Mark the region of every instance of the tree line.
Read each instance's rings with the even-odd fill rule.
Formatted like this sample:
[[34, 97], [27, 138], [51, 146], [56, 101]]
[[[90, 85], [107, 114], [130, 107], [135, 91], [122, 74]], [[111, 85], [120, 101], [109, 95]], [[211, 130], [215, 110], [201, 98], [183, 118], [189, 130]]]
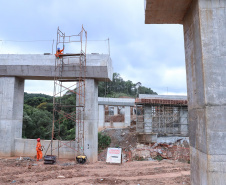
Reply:
[[134, 83], [130, 80], [125, 81], [120, 75], [119, 73], [113, 73], [113, 78], [111, 82], [99, 82], [98, 89], [98, 96], [101, 97], [113, 97], [117, 98], [121, 96], [127, 96], [132, 97], [134, 98], [138, 96], [138, 94], [158, 94], [151, 89], [141, 85], [143, 84], [139, 83], [141, 82]]

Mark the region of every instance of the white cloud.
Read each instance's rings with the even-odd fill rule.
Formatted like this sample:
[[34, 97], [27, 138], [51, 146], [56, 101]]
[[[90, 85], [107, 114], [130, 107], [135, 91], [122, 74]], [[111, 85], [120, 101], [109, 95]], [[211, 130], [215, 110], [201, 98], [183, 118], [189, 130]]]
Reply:
[[53, 96], [53, 92], [54, 82], [52, 81], [35, 80], [34, 80], [25, 80], [25, 87], [24, 91], [30, 93], [40, 93], [47, 94]]
[[[88, 40], [101, 40], [110, 38], [111, 55], [115, 72], [118, 72], [125, 79], [135, 82], [140, 82], [144, 85], [151, 88], [159, 93], [167, 93], [167, 87], [169, 93], [186, 93], [186, 85], [183, 34], [183, 29], [182, 25], [144, 25], [144, 0], [107, 0], [75, 0], [66, 0], [63, 2], [59, 0], [51, 0], [38, 3], [35, 1], [29, 1], [23, 0], [16, 2], [9, 0], [1, 3], [3, 8], [0, 13], [0, 16], [5, 18], [1, 21], [0, 40], [49, 40], [56, 39], [56, 31], [58, 26], [67, 35], [78, 34], [81, 29], [81, 25], [83, 24], [88, 34]], [[29, 43], [3, 42], [0, 41], [0, 53], [52, 53], [52, 41], [46, 42], [33, 42]], [[34, 82], [26, 82], [26, 89], [31, 92], [44, 92], [51, 94], [52, 90], [50, 85], [42, 85], [46, 83], [32, 81]], [[107, 42], [90, 42], [88, 44], [88, 53], [108, 53]], [[68, 45], [66, 49], [68, 53], [77, 48], [75, 46], [71, 47]], [[11, 6], [13, 2], [14, 6]]]

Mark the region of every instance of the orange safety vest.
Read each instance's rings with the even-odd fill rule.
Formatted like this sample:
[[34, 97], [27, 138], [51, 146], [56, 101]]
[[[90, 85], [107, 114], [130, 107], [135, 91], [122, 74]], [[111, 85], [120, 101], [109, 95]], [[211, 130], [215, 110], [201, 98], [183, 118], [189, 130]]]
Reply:
[[36, 151], [41, 151], [41, 143], [39, 142], [37, 142], [36, 149]]
[[58, 58], [62, 57], [58, 55], [62, 54], [64, 53], [62, 53], [64, 49], [60, 50], [58, 52], [58, 49], [55, 55], [57, 58]]

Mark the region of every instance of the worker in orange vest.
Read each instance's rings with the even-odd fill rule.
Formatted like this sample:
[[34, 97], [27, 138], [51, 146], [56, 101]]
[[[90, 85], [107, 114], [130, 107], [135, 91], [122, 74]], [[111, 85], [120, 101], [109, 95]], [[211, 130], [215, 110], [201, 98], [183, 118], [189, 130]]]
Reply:
[[42, 147], [40, 142], [40, 138], [38, 138], [37, 141], [36, 149], [37, 153], [37, 160], [38, 162], [41, 158], [42, 160]]
[[62, 50], [59, 49], [61, 48], [57, 48], [57, 51], [55, 55], [58, 59], [61, 58], [60, 54], [64, 54], [62, 53], [64, 49], [64, 46]]

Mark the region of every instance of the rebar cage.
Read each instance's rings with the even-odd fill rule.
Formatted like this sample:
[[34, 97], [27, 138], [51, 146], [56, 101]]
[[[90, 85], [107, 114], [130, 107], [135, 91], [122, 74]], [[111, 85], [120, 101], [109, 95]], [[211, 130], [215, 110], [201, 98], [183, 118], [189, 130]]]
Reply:
[[188, 111], [187, 106], [175, 105], [153, 104], [136, 104], [136, 128], [137, 132], [142, 133], [157, 133], [159, 137], [160, 136], [188, 136], [188, 118], [187, 120]]

